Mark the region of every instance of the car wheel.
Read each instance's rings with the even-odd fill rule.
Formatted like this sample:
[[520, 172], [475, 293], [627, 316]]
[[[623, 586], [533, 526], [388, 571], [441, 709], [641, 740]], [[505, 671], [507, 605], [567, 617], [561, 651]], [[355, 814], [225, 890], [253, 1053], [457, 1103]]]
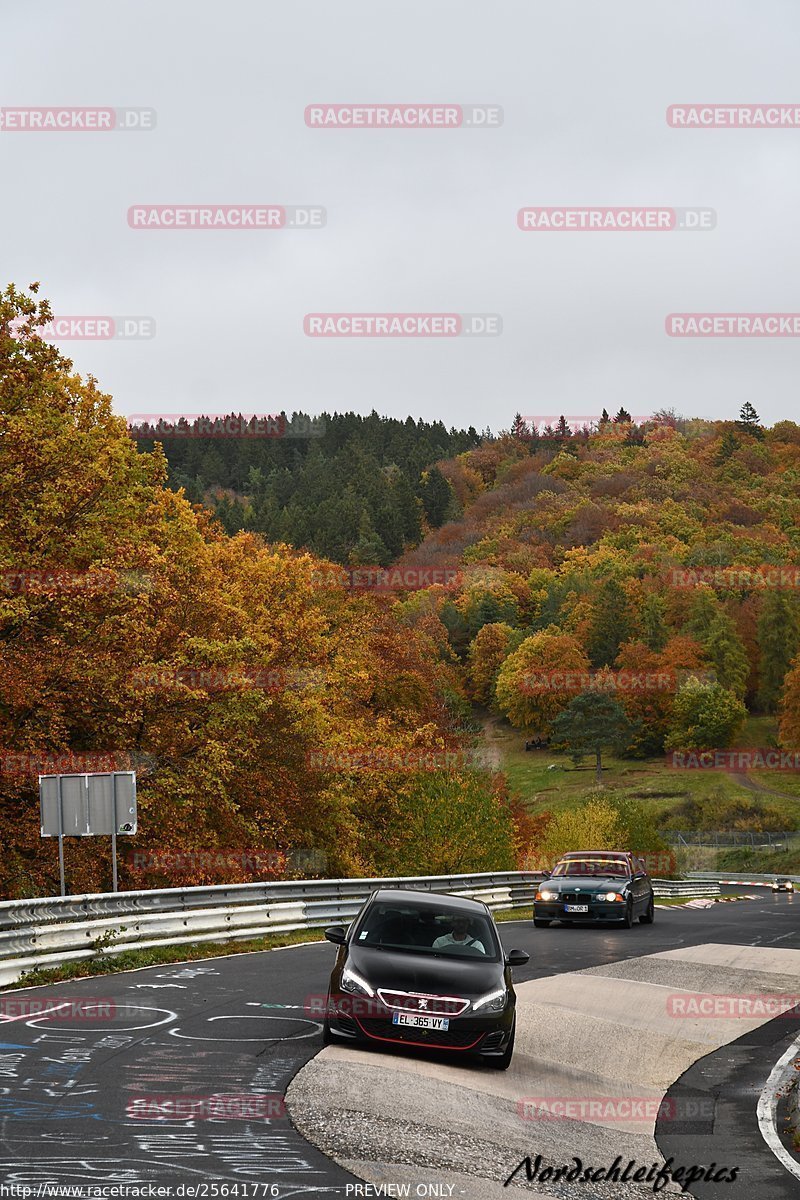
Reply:
[[623, 927], [629, 929], [633, 927], [633, 904], [632, 899], [629, 898], [626, 904], [625, 914], [622, 920]]
[[516, 1018], [514, 1018], [514, 1023], [510, 1039], [507, 1047], [502, 1056], [497, 1058], [487, 1059], [487, 1061], [492, 1068], [498, 1070], [507, 1070], [511, 1063], [514, 1050], [516, 1022]]
[[550, 926], [551, 922], [549, 919], [534, 918], [533, 923], [536, 928], [545, 928]]
[[654, 921], [654, 897], [651, 895], [646, 912], [645, 914], [641, 915], [639, 919], [642, 924], [652, 924]]

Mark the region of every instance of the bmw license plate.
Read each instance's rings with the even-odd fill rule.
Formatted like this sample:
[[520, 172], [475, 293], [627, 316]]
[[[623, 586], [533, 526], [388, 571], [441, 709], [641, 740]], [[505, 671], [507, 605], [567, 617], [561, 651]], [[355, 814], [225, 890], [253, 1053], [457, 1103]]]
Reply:
[[447, 1031], [449, 1027], [449, 1019], [409, 1013], [402, 1013], [394, 1012], [392, 1018], [393, 1024], [412, 1027], [443, 1031]]
[[564, 904], [565, 912], [570, 913], [588, 913], [588, 904]]

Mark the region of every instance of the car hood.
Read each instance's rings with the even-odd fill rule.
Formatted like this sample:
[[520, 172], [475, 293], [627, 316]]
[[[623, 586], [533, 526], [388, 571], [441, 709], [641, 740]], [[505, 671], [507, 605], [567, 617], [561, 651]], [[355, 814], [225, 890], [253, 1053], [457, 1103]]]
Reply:
[[438, 995], [445, 995], [475, 998], [503, 984], [505, 964], [502, 960], [496, 962], [472, 959], [461, 959], [447, 955], [415, 954], [352, 945], [349, 949], [348, 964], [376, 990], [394, 988], [404, 991]]
[[585, 895], [590, 895], [612, 891], [621, 891], [630, 884], [630, 880], [611, 877], [593, 877], [581, 876], [570, 878], [543, 879], [539, 885], [539, 889], [553, 892], [557, 894], [565, 893]]

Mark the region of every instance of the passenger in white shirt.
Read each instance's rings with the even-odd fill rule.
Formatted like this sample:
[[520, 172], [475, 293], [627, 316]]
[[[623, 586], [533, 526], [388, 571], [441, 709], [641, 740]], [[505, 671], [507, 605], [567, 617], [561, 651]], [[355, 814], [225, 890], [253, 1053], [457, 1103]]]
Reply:
[[453, 919], [453, 931], [439, 937], [433, 942], [433, 950], [443, 950], [453, 947], [467, 947], [481, 954], [486, 954], [485, 949], [482, 943], [469, 935], [469, 920], [465, 917], [458, 916]]

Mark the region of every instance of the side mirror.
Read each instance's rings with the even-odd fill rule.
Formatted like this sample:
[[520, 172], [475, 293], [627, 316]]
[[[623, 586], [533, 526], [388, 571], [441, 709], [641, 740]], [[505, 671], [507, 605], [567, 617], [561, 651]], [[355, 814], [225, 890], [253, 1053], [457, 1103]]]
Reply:
[[324, 931], [325, 938], [330, 942], [336, 945], [343, 945], [346, 941], [347, 932], [344, 926], [335, 925], [326, 928]]
[[551, 871], [548, 869], [544, 869], [541, 873], [543, 878], [550, 878], [551, 876]]
[[526, 952], [514, 949], [509, 952], [506, 957], [506, 964], [512, 967], [525, 965], [529, 961], [530, 955]]

